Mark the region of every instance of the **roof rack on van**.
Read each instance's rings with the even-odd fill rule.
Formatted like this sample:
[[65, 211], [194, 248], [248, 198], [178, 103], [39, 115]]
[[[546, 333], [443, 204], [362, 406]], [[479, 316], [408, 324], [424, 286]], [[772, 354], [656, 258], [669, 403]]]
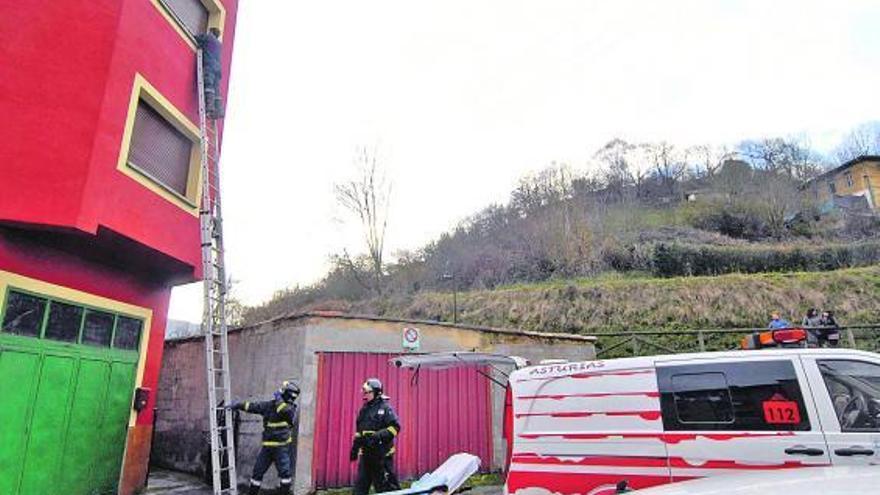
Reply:
[[778, 348], [783, 347], [837, 347], [840, 341], [840, 328], [835, 326], [829, 327], [795, 327], [758, 331], [744, 337], [741, 341], [741, 349], [747, 349]]
[[757, 349], [768, 348], [791, 347], [807, 347], [807, 331], [802, 328], [785, 328], [753, 333], [742, 338], [741, 343], [742, 349]]

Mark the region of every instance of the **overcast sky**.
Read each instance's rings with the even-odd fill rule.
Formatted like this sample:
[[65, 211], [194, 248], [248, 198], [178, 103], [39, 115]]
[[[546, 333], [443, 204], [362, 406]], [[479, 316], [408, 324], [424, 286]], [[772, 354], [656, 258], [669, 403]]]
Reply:
[[[362, 250], [356, 225], [335, 221], [345, 215], [334, 205], [333, 183], [352, 174], [355, 151], [362, 146], [376, 147], [394, 185], [388, 242], [391, 251], [417, 248], [487, 204], [504, 200], [519, 177], [558, 161], [581, 169], [598, 146], [617, 136], [634, 142], [664, 139], [676, 144], [727, 143], [765, 135], [805, 135], [817, 149], [830, 149], [850, 127], [880, 116], [880, 3], [876, 1], [783, 1], [461, 0], [341, 1], [241, 0], [238, 19], [222, 160], [227, 264], [240, 298], [249, 305], [267, 300], [276, 289], [316, 282], [326, 272], [330, 253]], [[199, 321], [201, 286], [175, 288], [170, 311], [171, 318]]]

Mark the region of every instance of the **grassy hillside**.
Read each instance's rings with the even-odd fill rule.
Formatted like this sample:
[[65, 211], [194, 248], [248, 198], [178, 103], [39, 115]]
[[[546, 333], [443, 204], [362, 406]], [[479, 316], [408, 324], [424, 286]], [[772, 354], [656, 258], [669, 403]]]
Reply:
[[[873, 323], [880, 320], [880, 266], [832, 271], [779, 274], [731, 275], [658, 279], [645, 277], [615, 277], [515, 286], [488, 291], [471, 291], [458, 294], [459, 321], [473, 324], [547, 331], [591, 334], [638, 329], [663, 329], [749, 327], [765, 326], [771, 311], [777, 310], [790, 319], [799, 321], [806, 309], [812, 307], [835, 310], [841, 324]], [[451, 320], [452, 293], [429, 292], [353, 303], [348, 311], [410, 318]]]

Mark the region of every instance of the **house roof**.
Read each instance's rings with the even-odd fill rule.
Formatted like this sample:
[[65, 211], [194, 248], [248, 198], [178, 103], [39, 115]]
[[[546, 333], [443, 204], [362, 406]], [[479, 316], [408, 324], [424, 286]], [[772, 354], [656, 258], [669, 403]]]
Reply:
[[[474, 331], [494, 334], [560, 340], [585, 343], [594, 343], [598, 337], [563, 333], [529, 331], [525, 330], [493, 327], [427, 320], [411, 319], [370, 315], [351, 314], [335, 311], [309, 311], [293, 313], [281, 316], [247, 326], [229, 329], [230, 333], [251, 330], [268, 323], [291, 322], [309, 319], [327, 319], [354, 320], [436, 326]], [[201, 335], [169, 340], [175, 342], [202, 339]]]
[[880, 162], [880, 155], [862, 155], [825, 172], [807, 182], [807, 184], [818, 181], [837, 174], [857, 164], [865, 162]]

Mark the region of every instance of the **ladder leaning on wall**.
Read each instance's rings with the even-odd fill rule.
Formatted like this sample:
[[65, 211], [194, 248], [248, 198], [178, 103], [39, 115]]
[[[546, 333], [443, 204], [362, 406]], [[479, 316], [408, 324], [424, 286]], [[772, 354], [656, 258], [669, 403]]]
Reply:
[[197, 69], [201, 155], [201, 167], [202, 187], [200, 213], [200, 231], [204, 289], [203, 329], [205, 340], [209, 416], [213, 489], [215, 495], [237, 495], [233, 425], [224, 406], [231, 403], [226, 310], [227, 281], [225, 272], [220, 192], [219, 185], [219, 146], [216, 120], [213, 115], [209, 117], [206, 108], [203, 67], [203, 53], [200, 48], [197, 53]]

